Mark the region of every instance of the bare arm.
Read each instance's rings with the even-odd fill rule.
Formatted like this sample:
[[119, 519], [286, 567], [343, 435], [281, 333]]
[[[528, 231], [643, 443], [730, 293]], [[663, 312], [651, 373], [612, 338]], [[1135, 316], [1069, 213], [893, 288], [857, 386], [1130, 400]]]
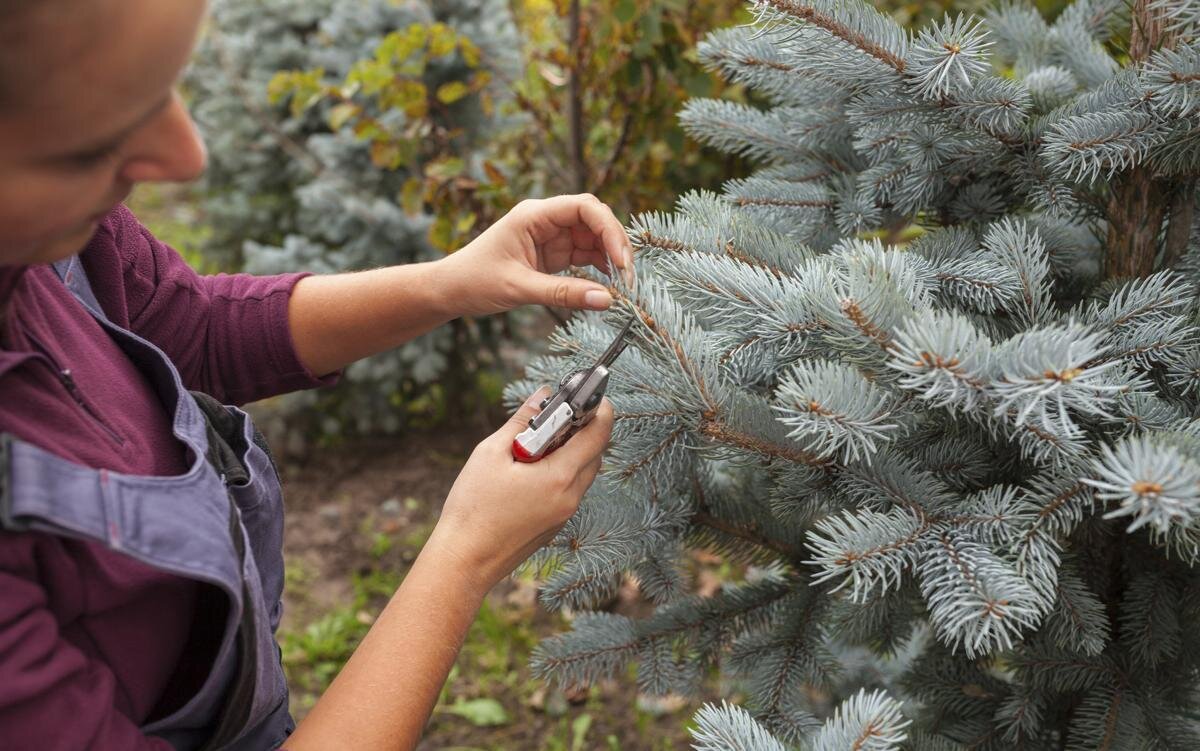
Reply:
[[604, 285], [581, 279], [551, 275], [571, 265], [591, 265], [607, 271], [612, 263], [632, 278], [632, 249], [622, 227], [607, 206], [586, 194], [523, 201], [463, 249], [435, 262], [405, 265], [355, 273], [307, 277], [296, 284], [289, 302], [290, 327], [299, 358], [313, 374], [327, 374], [365, 356], [390, 349], [461, 315], [488, 315], [531, 303], [583, 309], [606, 309], [612, 301]]
[[612, 407], [605, 399], [593, 421], [553, 454], [532, 465], [512, 461], [511, 441], [523, 428], [547, 389], [539, 389], [502, 428], [478, 445], [450, 491], [437, 526], [404, 581], [339, 675], [287, 742], [288, 751], [340, 748], [371, 749], [410, 749], [415, 746], [468, 629], [486, 592], [534, 551], [547, 543], [577, 509], [580, 499], [594, 479], [611, 432]]
[[288, 313], [293, 340], [300, 360], [313, 374], [322, 375], [333, 372], [358, 359], [396, 347], [460, 315], [442, 277], [440, 262], [403, 265], [362, 272], [306, 277], [297, 283], [291, 294]]

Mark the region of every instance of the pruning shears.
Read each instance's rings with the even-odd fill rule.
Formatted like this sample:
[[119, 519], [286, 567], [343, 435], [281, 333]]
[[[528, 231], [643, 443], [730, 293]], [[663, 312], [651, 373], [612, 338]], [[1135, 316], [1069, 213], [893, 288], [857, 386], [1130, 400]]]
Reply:
[[529, 427], [515, 438], [512, 445], [512, 453], [515, 460], [528, 463], [538, 461], [562, 445], [594, 417], [607, 387], [611, 365], [624, 350], [628, 342], [627, 338], [633, 323], [632, 317], [620, 330], [611, 344], [591, 367], [571, 371], [561, 379], [555, 392], [541, 401], [538, 414], [529, 420]]

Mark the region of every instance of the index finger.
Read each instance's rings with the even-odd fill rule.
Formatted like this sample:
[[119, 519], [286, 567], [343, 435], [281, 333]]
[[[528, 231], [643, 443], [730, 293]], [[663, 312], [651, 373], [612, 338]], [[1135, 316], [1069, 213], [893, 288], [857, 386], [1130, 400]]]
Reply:
[[633, 281], [633, 249], [625, 230], [609, 206], [590, 194], [556, 196], [547, 200], [546, 208], [550, 219], [557, 226], [568, 229], [581, 224], [587, 227], [600, 241], [606, 255], [614, 267], [622, 270], [626, 283], [631, 285]]
[[607, 398], [603, 398], [593, 419], [585, 426], [572, 436], [559, 448], [544, 459], [562, 463], [581, 471], [586, 465], [602, 453], [608, 445], [613, 423], [613, 411], [612, 404]]

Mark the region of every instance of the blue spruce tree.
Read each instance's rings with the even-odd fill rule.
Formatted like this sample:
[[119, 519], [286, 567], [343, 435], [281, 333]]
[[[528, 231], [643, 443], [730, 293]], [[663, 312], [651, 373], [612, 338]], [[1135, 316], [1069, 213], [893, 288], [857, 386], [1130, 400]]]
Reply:
[[[757, 0], [755, 25], [710, 34], [698, 52], [708, 64], [762, 96], [764, 108], [693, 99], [680, 116], [694, 137], [720, 150], [758, 158], [762, 168], [716, 193], [688, 193], [673, 212], [639, 216], [629, 231], [640, 252], [637, 285], [610, 284], [621, 305], [604, 315], [587, 314], [556, 333], [557, 354], [531, 362], [527, 379], [509, 387], [513, 400], [595, 358], [627, 316], [635, 318], [636, 343], [616, 364], [610, 391], [618, 416], [604, 474], [556, 540], [535, 559], [549, 571], [541, 597], [546, 606], [576, 611], [572, 630], [542, 643], [533, 658], [538, 673], [574, 686], [619, 673], [633, 660], [642, 691], [689, 693], [715, 665], [740, 682], [748, 707], [706, 706], [696, 718], [699, 749], [1200, 749], [1200, 366], [1200, 229], [1194, 219], [1200, 161], [1200, 4], [1193, 0], [1078, 0], [1051, 23], [1029, 4], [1002, 4], [980, 18], [957, 15], [912, 34], [858, 0]], [[752, 562], [748, 576], [707, 597], [690, 594], [682, 554], [698, 545]], [[637, 619], [594, 610], [630, 574], [656, 610]]]

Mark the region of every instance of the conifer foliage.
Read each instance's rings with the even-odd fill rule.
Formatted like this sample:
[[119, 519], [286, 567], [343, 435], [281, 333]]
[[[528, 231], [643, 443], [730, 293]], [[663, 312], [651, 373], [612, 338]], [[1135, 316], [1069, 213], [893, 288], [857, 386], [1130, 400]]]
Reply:
[[[1028, 4], [1003, 4], [978, 17], [956, 15], [912, 34], [857, 0], [757, 0], [755, 24], [713, 32], [698, 50], [706, 63], [761, 95], [766, 107], [693, 99], [680, 115], [692, 136], [715, 148], [761, 160], [758, 171], [713, 193], [686, 194], [673, 212], [639, 215], [630, 231], [640, 256], [636, 286], [612, 282], [619, 309], [578, 319], [556, 334], [557, 354], [536, 360], [509, 393], [514, 400], [597, 356], [627, 315], [635, 317], [637, 340], [616, 365], [610, 390], [618, 418], [604, 474], [556, 540], [537, 557], [549, 572], [541, 597], [546, 606], [576, 611], [572, 630], [540, 644], [534, 667], [564, 684], [584, 684], [619, 673], [633, 660], [643, 692], [692, 692], [715, 665], [736, 679], [746, 707], [708, 706], [695, 718], [700, 749], [1200, 749], [1200, 424], [1194, 419], [1200, 402], [1200, 233], [1193, 219], [1200, 162], [1200, 7], [1195, 0], [1078, 0], [1050, 23]], [[683, 554], [699, 545], [751, 563], [747, 577], [709, 596], [690, 594]], [[632, 575], [657, 609], [644, 619], [590, 611], [610, 597], [624, 574]]]

